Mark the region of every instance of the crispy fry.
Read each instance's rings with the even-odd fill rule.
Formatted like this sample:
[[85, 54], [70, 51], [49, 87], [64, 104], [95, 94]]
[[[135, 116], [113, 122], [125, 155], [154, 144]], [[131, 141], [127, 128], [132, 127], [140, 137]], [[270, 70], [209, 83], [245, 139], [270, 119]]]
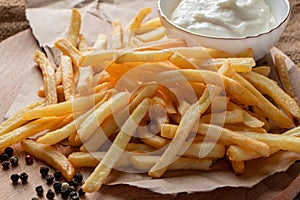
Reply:
[[140, 28], [140, 27], [142, 23], [142, 22], [147, 15], [151, 13], [152, 9], [150, 8], [144, 8], [142, 9], [138, 12], [138, 13], [127, 26], [126, 30], [131, 30], [135, 29]]
[[72, 9], [72, 14], [70, 24], [68, 30], [67, 36], [66, 37], [73, 46], [76, 48], [79, 37], [81, 25], [81, 15], [79, 11], [75, 8]]
[[274, 83], [274, 81], [262, 75], [255, 73], [256, 72], [252, 72], [250, 73], [246, 73], [241, 75], [245, 78], [253, 85], [263, 94], [266, 94], [273, 98], [274, 101], [286, 112], [290, 114], [294, 117], [298, 119], [300, 119], [300, 109], [296, 101], [281, 89], [278, 85]]
[[133, 112], [130, 117], [125, 123], [122, 127], [120, 132], [119, 132], [112, 145], [108, 151], [103, 159], [86, 181], [82, 187], [84, 191], [89, 192], [97, 191], [101, 186], [106, 178], [109, 174], [111, 170], [122, 155], [123, 152], [130, 140], [139, 124], [148, 111], [149, 107], [149, 100], [145, 99]]
[[94, 49], [103, 50], [107, 49], [108, 36], [103, 34], [99, 34], [93, 46]]
[[153, 18], [149, 20], [148, 20], [139, 26], [142, 28], [147, 28], [160, 27], [162, 26], [161, 21], [159, 17], [155, 17], [157, 18]]
[[80, 52], [84, 52], [88, 50], [89, 46], [88, 42], [84, 35], [82, 34], [80, 34], [79, 37], [80, 41], [79, 39], [78, 49]]
[[46, 103], [49, 104], [54, 104], [58, 102], [57, 98], [56, 85], [54, 68], [52, 64], [50, 62], [46, 57], [45, 54], [40, 51], [36, 51], [35, 53], [34, 60], [39, 66], [41, 69], [43, 74], [44, 80], [44, 85], [46, 96]]
[[252, 68], [252, 71], [256, 73], [260, 74], [267, 77], [270, 75], [271, 69], [269, 66], [260, 66]]
[[75, 173], [75, 170], [72, 165], [64, 155], [51, 146], [40, 144], [31, 140], [23, 140], [21, 144], [24, 150], [25, 151], [34, 156], [34, 157], [42, 160], [54, 168], [61, 172], [64, 177], [65, 178], [69, 181], [71, 181]]
[[41, 132], [49, 129], [56, 126], [64, 117], [57, 117], [53, 118], [44, 118], [33, 121], [26, 124], [10, 132], [0, 136], [0, 150], [5, 150], [3, 149], [14, 144], [21, 141], [22, 140], [29, 137]]
[[28, 120], [23, 120], [22, 117], [25, 113], [31, 110], [44, 105], [46, 101], [42, 100], [41, 101], [35, 102], [20, 110], [10, 117], [0, 125], [0, 136], [10, 132], [17, 128], [18, 128], [28, 122]]
[[200, 120], [201, 123], [208, 123], [220, 125], [227, 124], [231, 124], [242, 123], [244, 120], [244, 114], [242, 110], [240, 109], [234, 109], [236, 110], [222, 112], [220, 113], [214, 113], [202, 116]]
[[289, 96], [297, 101], [298, 101], [295, 96], [293, 89], [291, 85], [291, 81], [288, 72], [287, 67], [285, 61], [285, 57], [279, 54], [276, 54], [274, 58], [275, 58], [275, 67], [279, 77], [282, 84], [282, 86], [284, 90]]
[[61, 56], [62, 77], [62, 83], [64, 91], [64, 96], [67, 101], [72, 99], [74, 95], [74, 83], [73, 68], [72, 63], [70, 57], [66, 56]]
[[165, 172], [167, 170], [167, 166], [174, 160], [182, 145], [197, 122], [202, 114], [204, 113], [211, 103], [212, 100], [214, 95], [214, 91], [213, 88], [211, 89], [206, 89], [203, 94], [197, 102], [191, 106], [183, 116], [177, 130], [174, 138], [163, 154], [156, 163], [150, 170], [148, 174], [152, 177], [153, 177], [157, 178], [162, 176]]
[[245, 170], [245, 162], [243, 161], [231, 161], [233, 160], [230, 161], [233, 169], [235, 173], [235, 174], [240, 175], [238, 174], [243, 174]]
[[54, 47], [58, 49], [65, 55], [69, 56], [72, 60], [72, 61], [78, 69], [80, 66], [79, 62], [81, 57], [81, 53], [80, 51], [76, 49], [76, 47], [71, 44], [67, 39], [63, 38], [60, 38], [62, 39], [58, 39], [54, 44]]
[[79, 71], [79, 78], [78, 82], [76, 86], [76, 89], [80, 95], [81, 96], [86, 96], [91, 94], [92, 93], [93, 75], [93, 71], [91, 67], [81, 67]]
[[140, 40], [141, 41], [145, 42], [149, 42], [156, 41], [160, 39], [166, 35], [165, 30], [164, 28], [160, 27], [161, 28], [157, 28], [146, 33], [140, 34], [141, 35], [136, 35], [136, 38]]
[[112, 28], [111, 45], [111, 49], [121, 49], [123, 45], [122, 38], [122, 28], [120, 20], [116, 20], [112, 21]]
[[56, 70], [55, 75], [56, 86], [57, 84], [57, 86], [60, 85], [62, 82], [62, 75], [63, 77], [62, 72], [62, 67], [60, 64]]

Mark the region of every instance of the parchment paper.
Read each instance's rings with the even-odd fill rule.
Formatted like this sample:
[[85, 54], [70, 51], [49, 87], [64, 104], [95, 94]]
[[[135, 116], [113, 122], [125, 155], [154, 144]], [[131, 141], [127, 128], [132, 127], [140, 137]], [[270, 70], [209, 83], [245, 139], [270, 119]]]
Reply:
[[[92, 1], [75, 1], [71, 0], [65, 1], [51, 1], [51, 4], [47, 1], [28, 0], [27, 17], [33, 30], [34, 35], [42, 47], [51, 49], [55, 40], [63, 36], [66, 32], [70, 16], [70, 8], [75, 6], [81, 9], [83, 20], [82, 32], [88, 39], [91, 44], [95, 39], [98, 33], [110, 34], [110, 21], [120, 18], [123, 26], [125, 26], [141, 7], [153, 7], [153, 13], [150, 17], [156, 16], [156, 0], [120, 0], [102, 1], [99, 3]], [[186, 172], [169, 172], [161, 179], [152, 179], [146, 175], [142, 174], [131, 174], [114, 171], [105, 183], [110, 185], [121, 184], [126, 184], [148, 189], [155, 192], [163, 194], [175, 194], [185, 192], [189, 193], [203, 191], [209, 191], [226, 186], [239, 187], [251, 187], [267, 177], [277, 172], [285, 171], [296, 160], [300, 159], [300, 154], [288, 152], [279, 152], [268, 158], [254, 160], [247, 162], [245, 175], [239, 176], [233, 175], [232, 170], [226, 167], [222, 170], [211, 172], [188, 171]], [[292, 61], [288, 59], [288, 67], [293, 85], [296, 93], [299, 99], [300, 95], [299, 79], [300, 73]], [[27, 92], [33, 88], [26, 85], [26, 89], [21, 93], [7, 114], [8, 116], [20, 109], [20, 105], [28, 104], [26, 96], [32, 96], [32, 93]], [[41, 81], [32, 76], [28, 78], [28, 82], [32, 85], [42, 85]], [[273, 48], [269, 56], [273, 57], [275, 53], [281, 53], [278, 49]]]

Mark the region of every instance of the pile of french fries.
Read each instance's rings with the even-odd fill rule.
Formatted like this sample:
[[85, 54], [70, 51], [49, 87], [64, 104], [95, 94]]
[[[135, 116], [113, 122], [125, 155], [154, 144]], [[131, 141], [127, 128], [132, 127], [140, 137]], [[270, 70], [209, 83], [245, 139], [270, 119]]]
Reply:
[[[44, 84], [37, 94], [43, 99], [28, 106], [11, 117], [0, 126], [0, 150], [19, 142], [24, 150], [62, 172], [66, 180], [71, 180], [76, 168], [89, 167], [94, 169], [83, 185], [83, 190], [87, 192], [97, 191], [109, 175], [112, 169], [133, 168], [154, 178], [160, 178], [169, 170], [200, 170], [209, 171], [217, 159], [227, 159], [236, 175], [244, 173], [247, 161], [268, 156], [282, 150], [287, 151], [300, 152], [300, 129], [298, 125], [300, 117], [300, 109], [295, 99], [289, 95], [274, 81], [268, 78], [270, 66], [256, 66], [251, 48], [235, 56], [219, 50], [200, 47], [187, 47], [185, 40], [168, 38], [158, 18], [145, 20], [151, 9], [141, 9], [124, 30], [119, 20], [112, 21], [112, 32], [110, 36], [100, 34], [92, 46], [87, 41], [81, 31], [81, 16], [78, 10], [73, 9], [69, 29], [65, 37], [56, 41], [54, 46], [62, 52], [59, 66], [55, 66], [42, 51], [36, 51], [34, 60], [43, 72]], [[53, 145], [61, 144], [79, 147], [67, 157], [55, 149]], [[276, 56], [278, 68], [286, 68], [281, 56]], [[34, 136], [38, 139], [25, 139]]]

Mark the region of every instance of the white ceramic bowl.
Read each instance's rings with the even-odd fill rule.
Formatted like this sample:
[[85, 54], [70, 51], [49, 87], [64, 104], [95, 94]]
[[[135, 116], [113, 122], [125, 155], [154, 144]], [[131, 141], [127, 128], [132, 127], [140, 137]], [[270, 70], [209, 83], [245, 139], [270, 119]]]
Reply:
[[242, 38], [223, 38], [211, 36], [206, 36], [199, 34], [193, 33], [176, 25], [171, 22], [170, 17], [172, 13], [177, 6], [182, 0], [158, 0], [158, 11], [163, 25], [166, 29], [169, 37], [180, 37], [187, 40], [189, 46], [201, 45], [201, 46], [218, 49], [234, 54], [239, 53], [251, 47], [254, 51], [256, 61], [261, 58], [269, 52], [269, 51], [279, 39], [286, 26], [288, 22], [291, 10], [290, 9], [290, 5], [288, 0], [264, 0], [269, 6], [277, 22], [277, 26], [269, 31], [255, 36], [250, 36]]

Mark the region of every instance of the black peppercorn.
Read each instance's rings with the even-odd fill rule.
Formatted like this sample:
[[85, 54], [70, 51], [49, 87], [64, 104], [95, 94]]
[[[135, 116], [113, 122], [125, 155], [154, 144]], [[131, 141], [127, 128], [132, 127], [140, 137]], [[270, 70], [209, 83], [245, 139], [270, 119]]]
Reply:
[[35, 188], [36, 192], [39, 197], [43, 196], [43, 192], [44, 192], [43, 188], [40, 184], [40, 186], [38, 186]]
[[78, 182], [76, 178], [73, 178], [71, 182], [69, 182], [70, 187], [71, 186], [74, 186], [75, 188], [78, 187]]
[[17, 156], [13, 156], [10, 158], [10, 162], [12, 166], [17, 166], [18, 164], [18, 157]]
[[6, 161], [10, 160], [9, 159], [9, 157], [6, 153], [2, 153], [1, 152], [0, 157], [1, 162]]
[[32, 200], [39, 200], [39, 198], [35, 196], [30, 199]]
[[47, 184], [51, 185], [52, 184], [54, 180], [54, 176], [52, 175], [50, 175], [48, 174], [45, 179], [46, 179], [47, 183]]
[[69, 194], [70, 198], [72, 198], [74, 196], [78, 196], [77, 192], [75, 191], [71, 191]]
[[24, 172], [23, 171], [20, 175], [20, 178], [22, 182], [22, 184], [26, 184], [28, 179], [28, 174]]
[[8, 161], [3, 161], [2, 164], [2, 166], [4, 170], [8, 170], [10, 165], [10, 162]]
[[57, 179], [57, 181], [61, 180], [62, 176], [62, 173], [59, 171], [55, 171], [53, 175], [54, 175], [56, 181]]
[[73, 178], [76, 179], [79, 184], [82, 182], [83, 178], [82, 174], [78, 173], [76, 173]]
[[13, 148], [9, 147], [6, 147], [4, 151], [4, 153], [6, 153], [9, 157], [13, 156], [14, 151]]
[[61, 186], [62, 190], [65, 189], [69, 190], [70, 186], [67, 182], [63, 182]]
[[28, 154], [27, 156], [26, 154], [25, 160], [27, 165], [29, 165], [33, 164], [33, 157], [32, 156]]
[[78, 195], [81, 196], [85, 195], [85, 193], [81, 187], [78, 191]]
[[17, 183], [19, 179], [20, 178], [18, 174], [12, 174], [10, 178], [12, 180], [13, 184], [17, 184]]
[[70, 191], [68, 189], [62, 188], [61, 191], [61, 196], [63, 199], [67, 199], [69, 195]]
[[42, 176], [42, 178], [44, 178], [48, 175], [49, 169], [48, 167], [42, 166], [40, 168], [40, 173]]
[[51, 189], [49, 189], [46, 194], [47, 199], [51, 200], [54, 199], [55, 195], [54, 191], [53, 193]]
[[54, 189], [56, 193], [60, 193], [61, 191], [61, 185], [62, 185], [59, 181], [55, 181], [53, 184], [53, 189]]
[[80, 199], [79, 196], [75, 196], [71, 197], [71, 200], [79, 200]]

